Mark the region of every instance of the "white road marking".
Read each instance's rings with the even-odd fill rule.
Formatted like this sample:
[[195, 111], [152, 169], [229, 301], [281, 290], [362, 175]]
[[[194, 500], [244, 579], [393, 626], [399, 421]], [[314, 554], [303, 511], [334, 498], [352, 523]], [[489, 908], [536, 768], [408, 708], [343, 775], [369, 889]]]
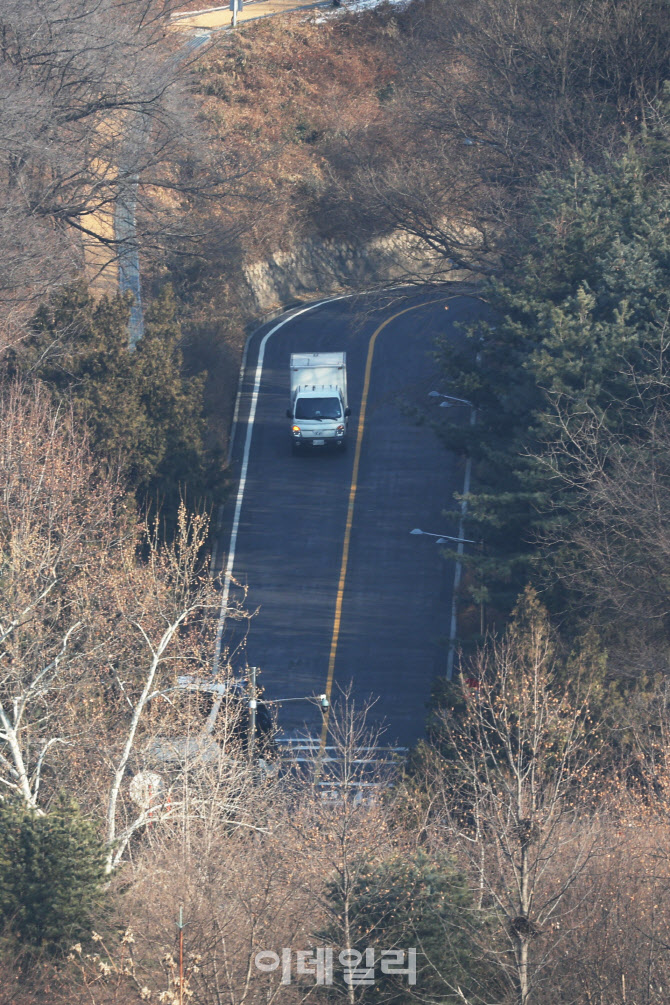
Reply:
[[[246, 339], [241, 362], [237, 388], [226, 462], [228, 469], [231, 468], [243, 388], [244, 377], [246, 370], [248, 351], [253, 334]], [[223, 523], [224, 506], [222, 503], [218, 509], [214, 543], [212, 550], [210, 566], [210, 573], [213, 574], [216, 568], [216, 561], [218, 552], [219, 540]], [[217, 650], [215, 668], [218, 664], [218, 652]]]
[[[234, 515], [224, 579], [220, 612], [216, 640], [214, 662], [214, 673], [218, 673], [223, 630], [226, 618], [241, 512], [247, 476], [252, 436], [262, 375], [265, 349], [268, 339], [285, 325], [303, 314], [329, 303], [348, 298], [346, 296], [335, 297], [309, 305], [286, 318], [273, 327], [263, 338], [260, 345], [253, 391], [247, 424], [247, 428], [242, 465]], [[236, 429], [232, 428], [231, 437], [235, 435]]]

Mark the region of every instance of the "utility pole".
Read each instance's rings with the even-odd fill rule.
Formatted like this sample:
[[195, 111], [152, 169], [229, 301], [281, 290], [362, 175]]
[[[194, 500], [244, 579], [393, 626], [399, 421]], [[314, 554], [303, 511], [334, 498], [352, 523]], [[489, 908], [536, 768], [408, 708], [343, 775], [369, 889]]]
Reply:
[[183, 971], [183, 931], [184, 927], [183, 918], [183, 906], [180, 905], [178, 926], [179, 932], [179, 1005], [183, 1005], [184, 974]]
[[[452, 598], [449, 643], [447, 662], [447, 680], [451, 681], [453, 679], [458, 619], [458, 596], [460, 588], [462, 573], [462, 559], [465, 543], [463, 539], [465, 518], [467, 514], [468, 496], [470, 490], [472, 466], [472, 458], [470, 454], [466, 461], [464, 479], [463, 496], [461, 501], [459, 525], [457, 534], [460, 540], [457, 546], [457, 559], [455, 565], [454, 579], [452, 591]], [[476, 410], [470, 402], [462, 402], [469, 404], [471, 409], [470, 416], [470, 427], [474, 426], [476, 422]]]
[[253, 766], [255, 752], [256, 730], [257, 691], [256, 686], [257, 667], [250, 667], [251, 685], [251, 690], [249, 702], [249, 731], [248, 748], [250, 761]]
[[[465, 466], [463, 496], [461, 502], [457, 542], [457, 559], [455, 565], [451, 610], [449, 642], [446, 679], [452, 681], [454, 668], [458, 622], [458, 609], [459, 593], [462, 575], [462, 558], [464, 551], [464, 543], [475, 543], [464, 538], [464, 524], [467, 513], [468, 497], [470, 490], [472, 467], [472, 456], [468, 455]], [[444, 398], [439, 407], [451, 407], [452, 403], [456, 405], [467, 405], [470, 409], [470, 427], [474, 426], [476, 422], [476, 410], [474, 405], [471, 401], [433, 390], [427, 393], [431, 398]], [[415, 530], [410, 533], [421, 533], [421, 531]]]

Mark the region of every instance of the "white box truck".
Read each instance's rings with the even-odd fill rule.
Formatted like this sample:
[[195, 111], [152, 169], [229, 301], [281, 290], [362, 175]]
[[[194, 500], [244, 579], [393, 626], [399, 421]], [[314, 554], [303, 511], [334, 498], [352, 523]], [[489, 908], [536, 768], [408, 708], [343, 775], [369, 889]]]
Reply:
[[342, 450], [346, 449], [348, 420], [351, 413], [347, 396], [346, 356], [345, 352], [321, 352], [317, 353], [293, 353], [290, 358], [290, 407], [286, 413], [291, 422], [291, 442], [294, 453], [306, 448], [336, 447]]

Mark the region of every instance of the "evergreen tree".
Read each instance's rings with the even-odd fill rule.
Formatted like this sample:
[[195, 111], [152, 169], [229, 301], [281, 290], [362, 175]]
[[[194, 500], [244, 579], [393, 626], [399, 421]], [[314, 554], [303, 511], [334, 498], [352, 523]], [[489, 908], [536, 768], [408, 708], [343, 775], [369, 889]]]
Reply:
[[[365, 950], [374, 948], [376, 961], [375, 984], [357, 989], [357, 998], [364, 1002], [409, 1001], [421, 997], [448, 999], [456, 987], [472, 987], [477, 975], [476, 961], [472, 958], [470, 937], [478, 924], [465, 878], [445, 855], [432, 857], [420, 851], [409, 855], [399, 856], [362, 868], [349, 897], [348, 922], [351, 948], [364, 955], [360, 967], [365, 967]], [[324, 942], [340, 951], [346, 947], [343, 937], [343, 899], [340, 881], [334, 880], [328, 884], [325, 894], [331, 923], [319, 936]], [[402, 975], [382, 974], [380, 967], [380, 953], [385, 950], [406, 951], [411, 948], [417, 949], [417, 983], [413, 988]]]
[[31, 955], [58, 953], [89, 934], [93, 912], [101, 905], [104, 877], [104, 848], [92, 824], [82, 816], [76, 804], [63, 799], [49, 814], [41, 815], [17, 799], [0, 802], [0, 920], [3, 932], [2, 945], [7, 953], [19, 948]]
[[438, 350], [453, 393], [473, 401], [477, 409], [477, 426], [466, 430], [447, 422], [442, 433], [449, 448], [471, 452], [476, 462], [476, 488], [469, 505], [469, 537], [484, 539], [485, 547], [467, 560], [483, 567], [499, 606], [508, 609], [525, 582], [535, 575], [538, 561], [547, 562], [547, 550], [537, 547], [547, 536], [559, 541], [561, 521], [574, 519], [571, 505], [566, 505], [566, 480], [556, 481], [549, 456], [561, 455], [561, 465], [570, 465], [570, 430], [591, 414], [607, 427], [625, 433], [638, 427], [641, 412], [656, 407], [658, 370], [670, 308], [670, 191], [658, 179], [659, 142], [657, 135], [596, 172], [577, 162], [566, 177], [542, 176], [535, 205], [535, 220], [520, 271], [489, 284], [486, 294], [497, 320], [474, 325], [464, 346], [455, 349], [445, 341]]
[[94, 451], [114, 465], [119, 464], [142, 503], [147, 498], [164, 506], [169, 513], [175, 513], [181, 493], [187, 492], [189, 498], [201, 498], [216, 487], [218, 477], [213, 458], [206, 448], [203, 409], [204, 374], [186, 376], [175, 300], [169, 288], [146, 310], [145, 335], [134, 352], [129, 351], [127, 329], [130, 303], [122, 295], [94, 301], [84, 284], [76, 284], [59, 293], [36, 314], [31, 341], [14, 356], [17, 369], [30, 371], [48, 384], [58, 398], [72, 400], [77, 416], [86, 422], [91, 432]]

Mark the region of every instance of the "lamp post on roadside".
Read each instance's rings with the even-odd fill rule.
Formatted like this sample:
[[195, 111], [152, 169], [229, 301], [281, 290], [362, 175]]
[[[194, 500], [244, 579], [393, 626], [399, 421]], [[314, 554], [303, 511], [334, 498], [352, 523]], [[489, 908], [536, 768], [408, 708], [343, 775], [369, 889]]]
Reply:
[[[451, 614], [446, 678], [450, 681], [453, 677], [457, 630], [458, 594], [460, 587], [462, 575], [462, 557], [465, 543], [474, 543], [463, 539], [464, 524], [467, 513], [467, 499], [470, 489], [472, 466], [472, 459], [469, 455], [466, 460], [458, 530], [457, 559], [455, 565], [452, 595]], [[440, 403], [440, 407], [450, 407], [451, 402], [457, 405], [464, 405], [470, 408], [470, 427], [474, 426], [476, 422], [476, 409], [472, 402], [433, 390], [429, 392], [429, 397], [446, 399]]]
[[250, 762], [253, 763], [255, 751], [255, 745], [257, 722], [256, 724], [257, 710], [257, 688], [256, 683], [257, 667], [250, 667], [250, 694], [248, 706], [249, 710], [249, 738], [248, 749]]
[[[322, 693], [323, 694], [300, 697], [269, 700], [267, 705], [282, 705], [289, 702], [298, 701], [302, 702], [306, 701], [313, 705], [317, 705], [321, 711], [323, 722], [327, 723], [330, 707], [330, 699], [328, 694]], [[322, 767], [322, 761], [325, 749], [320, 742], [314, 766], [313, 781], [316, 785], [320, 778]], [[288, 744], [293, 743], [289, 739]]]
[[[249, 715], [249, 723], [248, 752], [249, 760], [253, 764], [255, 757], [257, 726], [258, 695], [257, 680], [258, 667], [249, 667], [249, 686], [247, 707]], [[324, 716], [330, 708], [330, 702], [327, 694], [323, 693], [318, 695], [303, 696], [291, 698], [269, 699], [262, 698], [262, 705], [265, 709], [274, 705], [278, 706], [292, 701], [308, 702], [319, 707]], [[261, 718], [261, 729], [263, 729], [263, 722]]]
[[184, 927], [183, 914], [183, 905], [181, 905], [179, 909], [179, 920], [177, 924], [179, 935], [179, 1005], [183, 1005], [184, 979], [183, 956], [184, 942], [183, 931]]
[[[258, 668], [250, 666], [250, 691], [248, 705], [249, 714], [250, 746], [251, 755], [253, 758], [253, 747], [256, 731], [256, 711], [258, 707], [256, 677]], [[323, 694], [277, 699], [263, 699], [263, 706], [282, 705], [289, 702], [306, 702], [318, 706], [324, 716], [330, 707], [330, 702], [327, 694]]]
[[274, 699], [265, 701], [265, 704], [270, 705], [277, 704], [277, 705], [295, 701], [306, 701], [318, 705], [321, 710], [325, 711], [329, 709], [330, 703], [327, 695], [325, 694], [296, 697], [294, 698]]

